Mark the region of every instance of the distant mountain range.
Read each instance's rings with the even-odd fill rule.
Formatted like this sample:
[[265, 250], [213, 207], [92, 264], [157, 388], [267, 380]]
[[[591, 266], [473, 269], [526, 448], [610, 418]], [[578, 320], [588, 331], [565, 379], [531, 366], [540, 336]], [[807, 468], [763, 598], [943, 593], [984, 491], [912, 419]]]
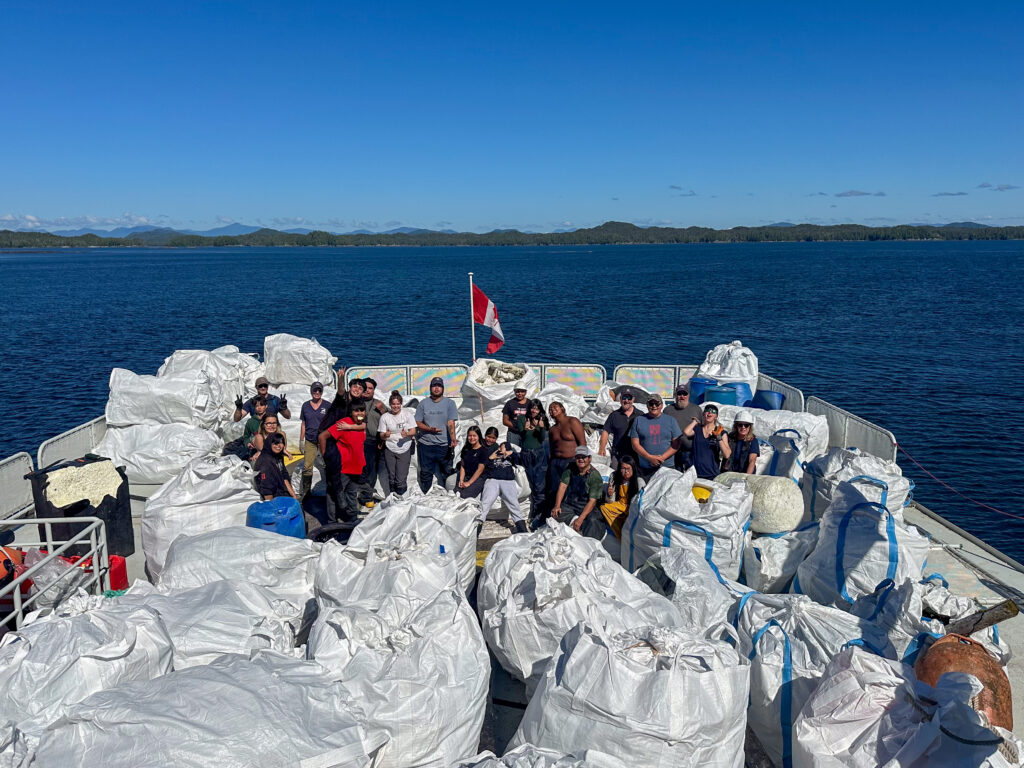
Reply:
[[[91, 234], [103, 237], [123, 238], [143, 235], [147, 233], [159, 233], [160, 240], [169, 235], [196, 235], [205, 237], [236, 236], [250, 234], [264, 228], [237, 223], [232, 223], [223, 226], [207, 230], [179, 229], [149, 225], [130, 227], [121, 227], [110, 230], [88, 228], [61, 230], [52, 230], [50, 234], [69, 237]], [[399, 227], [379, 232], [365, 229], [350, 231], [304, 228], [294, 228], [279, 230], [291, 234], [308, 234], [313, 231], [326, 231], [332, 234], [421, 234], [435, 232], [446, 234], [456, 234], [455, 230], [448, 229], [436, 230], [408, 227]], [[141, 238], [145, 240], [155, 239], [152, 235], [148, 238]], [[39, 230], [19, 229], [24, 232]]]

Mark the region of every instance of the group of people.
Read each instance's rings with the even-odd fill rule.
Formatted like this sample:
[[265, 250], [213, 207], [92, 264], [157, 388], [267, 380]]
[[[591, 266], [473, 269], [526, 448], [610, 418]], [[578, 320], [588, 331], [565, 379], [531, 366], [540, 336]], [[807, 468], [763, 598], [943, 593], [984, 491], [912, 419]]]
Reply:
[[[336, 512], [330, 521], [355, 522], [361, 505], [374, 506], [373, 490], [378, 480], [386, 493], [405, 494], [412, 454], [418, 455], [418, 485], [425, 494], [435, 481], [443, 488], [453, 474], [457, 475], [455, 490], [463, 498], [480, 498], [479, 531], [491, 506], [500, 497], [510, 513], [517, 533], [529, 530], [518, 500], [515, 466], [523, 466], [529, 485], [533, 528], [550, 516], [591, 537], [602, 538], [608, 529], [619, 538], [631, 503], [643, 486], [662, 465], [684, 470], [694, 467], [698, 477], [712, 479], [725, 470], [753, 474], [759, 451], [750, 411], [740, 410], [729, 433], [719, 424], [717, 403], [691, 404], [687, 385], [676, 387], [674, 401], [667, 406], [659, 394], [648, 395], [646, 414], [635, 406], [636, 391], [625, 386], [612, 393], [620, 406], [607, 418], [600, 435], [598, 455], [608, 457], [613, 471], [607, 489], [587, 444], [585, 426], [556, 399], [546, 408], [519, 386], [502, 409], [503, 441], [497, 428], [470, 426], [456, 461], [458, 411], [454, 401], [444, 395], [444, 382], [439, 376], [431, 379], [428, 397], [416, 403], [415, 414], [409, 412], [399, 391], [392, 392], [386, 404], [376, 397], [376, 380], [352, 378], [329, 405], [323, 398], [323, 384], [315, 381], [300, 413], [300, 440], [303, 457], [301, 498], [309, 494], [316, 454], [323, 456], [327, 491]], [[246, 402], [236, 401], [236, 421], [249, 414], [242, 440], [253, 462], [259, 492], [265, 497], [294, 495], [283, 461], [291, 455], [277, 414], [290, 418], [286, 398], [266, 394], [270, 383], [262, 377], [256, 381], [257, 395]]]

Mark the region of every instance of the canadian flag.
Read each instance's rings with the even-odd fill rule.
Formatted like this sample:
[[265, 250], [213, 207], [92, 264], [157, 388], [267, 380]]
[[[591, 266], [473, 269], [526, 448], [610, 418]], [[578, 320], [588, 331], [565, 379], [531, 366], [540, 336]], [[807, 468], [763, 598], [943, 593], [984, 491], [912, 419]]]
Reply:
[[494, 354], [504, 343], [504, 337], [500, 326], [497, 309], [492, 301], [474, 284], [473, 289], [473, 316], [475, 322], [487, 326], [491, 329], [491, 336], [486, 349], [486, 354]]

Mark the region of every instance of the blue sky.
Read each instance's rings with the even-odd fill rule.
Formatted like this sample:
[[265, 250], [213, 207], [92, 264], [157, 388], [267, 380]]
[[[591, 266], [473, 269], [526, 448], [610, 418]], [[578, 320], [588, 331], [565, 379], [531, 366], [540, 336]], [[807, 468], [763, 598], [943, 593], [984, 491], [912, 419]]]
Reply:
[[681, 226], [754, 226], [778, 221], [882, 224], [973, 220], [997, 225], [1024, 224], [1024, 3], [555, 3], [475, 4], [391, 2], [376, 10], [364, 3], [7, 3], [0, 31], [3, 83], [0, 93], [0, 228], [108, 227], [145, 223], [201, 229], [233, 221], [283, 228], [301, 226], [339, 230], [409, 226], [484, 231], [503, 226], [543, 231], [615, 220]]

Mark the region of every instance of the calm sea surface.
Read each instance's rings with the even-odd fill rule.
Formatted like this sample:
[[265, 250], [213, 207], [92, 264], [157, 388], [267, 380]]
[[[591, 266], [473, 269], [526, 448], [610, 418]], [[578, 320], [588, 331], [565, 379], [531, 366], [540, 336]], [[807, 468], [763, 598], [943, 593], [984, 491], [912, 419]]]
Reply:
[[[468, 270], [498, 307], [507, 340], [501, 359], [602, 363], [610, 373], [616, 364], [697, 364], [714, 344], [739, 339], [756, 351], [762, 371], [884, 426], [928, 470], [970, 497], [1022, 516], [1024, 351], [1024, 242], [718, 245], [519, 248], [374, 248], [348, 249], [64, 250], [52, 253], [0, 253], [1, 395], [6, 405], [0, 456], [36, 449], [42, 440], [104, 413], [109, 372], [116, 366], [151, 375], [173, 350], [235, 344], [244, 351], [261, 351], [264, 336], [279, 332], [316, 337], [347, 365], [469, 361]], [[917, 499], [1017, 558], [1024, 559], [1024, 522], [986, 511], [942, 488], [901, 455], [903, 471], [917, 482]], [[478, 332], [481, 352], [488, 334]]]

